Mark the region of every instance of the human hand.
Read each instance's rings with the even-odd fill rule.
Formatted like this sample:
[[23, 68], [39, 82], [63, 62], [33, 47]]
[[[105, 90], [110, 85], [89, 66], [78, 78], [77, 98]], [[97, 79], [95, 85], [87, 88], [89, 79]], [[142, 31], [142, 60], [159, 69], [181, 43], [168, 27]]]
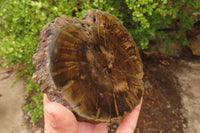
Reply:
[[[72, 112], [62, 105], [58, 103], [52, 102], [50, 102], [45, 94], [44, 95], [43, 103], [44, 105], [44, 115], [45, 129], [45, 133], [107, 133], [107, 123], [93, 124], [86, 122], [78, 122], [76, 119], [76, 118]], [[117, 129], [116, 133], [133, 133], [136, 127], [143, 99], [141, 99], [140, 103], [134, 108], [132, 112], [125, 116], [120, 123], [118, 128]]]

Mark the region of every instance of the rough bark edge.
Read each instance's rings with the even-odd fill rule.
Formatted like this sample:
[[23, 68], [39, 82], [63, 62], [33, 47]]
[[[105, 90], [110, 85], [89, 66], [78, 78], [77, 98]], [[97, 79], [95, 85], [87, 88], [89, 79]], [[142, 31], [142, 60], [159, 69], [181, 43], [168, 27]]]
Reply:
[[64, 105], [66, 104], [61, 97], [60, 91], [57, 89], [50, 74], [50, 66], [49, 68], [50, 62], [50, 58], [48, 53], [51, 45], [55, 40], [57, 36], [58, 28], [59, 27], [63, 25], [63, 23], [68, 23], [68, 19], [69, 20], [67, 16], [63, 15], [62, 17], [56, 18], [46, 25], [45, 25], [40, 33], [39, 41], [38, 46], [36, 52], [33, 57], [33, 64], [35, 68], [35, 72], [32, 77], [33, 81], [38, 84], [40, 85], [41, 91], [48, 94], [48, 98], [52, 101], [54, 101], [60, 103]]

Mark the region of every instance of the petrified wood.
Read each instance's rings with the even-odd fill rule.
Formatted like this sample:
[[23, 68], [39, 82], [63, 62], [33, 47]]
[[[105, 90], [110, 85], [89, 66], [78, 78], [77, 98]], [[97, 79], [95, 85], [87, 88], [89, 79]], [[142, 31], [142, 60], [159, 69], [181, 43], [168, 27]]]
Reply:
[[82, 20], [78, 20], [77, 18], [71, 19], [64, 15], [53, 20], [45, 26], [43, 28], [40, 34], [39, 43], [36, 52], [33, 57], [33, 62], [36, 71], [33, 75], [33, 79], [35, 83], [39, 84], [43, 92], [47, 94], [49, 99], [62, 104], [74, 112], [78, 120], [92, 122], [96, 123], [101, 122], [109, 122], [115, 120], [119, 120], [136, 106], [139, 102], [143, 94], [143, 80], [142, 82], [143, 75], [142, 62], [137, 48], [133, 39], [121, 22], [115, 17], [108, 13], [97, 10], [89, 10]]

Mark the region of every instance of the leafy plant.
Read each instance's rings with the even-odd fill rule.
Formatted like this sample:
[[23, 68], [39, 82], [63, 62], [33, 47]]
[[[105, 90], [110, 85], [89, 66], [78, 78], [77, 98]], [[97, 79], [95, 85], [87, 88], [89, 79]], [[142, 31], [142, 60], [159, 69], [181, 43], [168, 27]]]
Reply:
[[43, 95], [43, 93], [41, 92], [39, 93], [38, 93], [32, 96], [31, 97], [32, 102], [29, 102], [31, 103], [25, 105], [23, 108], [28, 111], [31, 115], [31, 121], [34, 122], [39, 121], [37, 120], [43, 116], [43, 103], [41, 99], [41, 98]]
[[[135, 27], [130, 31], [134, 38], [140, 41], [139, 45], [143, 48], [143, 49], [148, 47], [149, 41], [151, 39], [162, 38], [166, 40], [166, 43], [170, 40], [180, 40], [180, 45], [184, 45], [188, 44], [187, 39], [184, 32], [191, 28], [194, 22], [194, 19], [192, 15], [193, 12], [198, 10], [200, 3], [198, 0], [187, 1], [185, 0], [135, 0], [126, 0], [129, 10], [131, 10], [132, 14], [132, 19], [133, 23], [128, 27]], [[168, 45], [167, 43], [165, 44]]]
[[0, 1], [0, 15], [1, 19], [0, 24], [0, 56], [4, 61], [6, 67], [7, 66], [18, 64], [20, 67], [18, 75], [21, 77], [25, 77], [26, 81], [27, 93], [30, 97], [30, 103], [23, 108], [31, 113], [32, 121], [37, 121], [42, 115], [42, 93], [39, 88], [39, 86], [33, 83], [31, 77], [35, 70], [32, 64], [32, 57], [36, 50], [38, 41], [39, 34], [43, 26], [50, 22], [51, 20], [64, 14], [70, 17], [76, 17], [81, 18], [90, 9], [99, 9], [110, 13], [119, 18], [132, 35], [138, 46], [143, 49], [148, 48], [149, 40], [160, 38], [164, 39], [167, 47], [173, 39], [179, 40], [181, 45], [187, 45], [187, 39], [185, 35], [185, 31], [191, 28], [194, 21], [192, 14], [193, 12], [197, 11], [200, 4], [199, 0], [192, 0], [188, 1], [184, 0], [7, 0], [5, 1]]

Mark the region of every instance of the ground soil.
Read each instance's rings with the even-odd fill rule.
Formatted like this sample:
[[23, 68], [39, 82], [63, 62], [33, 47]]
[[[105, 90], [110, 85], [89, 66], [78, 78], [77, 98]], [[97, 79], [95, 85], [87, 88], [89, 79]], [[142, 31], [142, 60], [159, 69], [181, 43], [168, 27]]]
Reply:
[[[27, 124], [27, 115], [24, 114], [23, 107], [26, 101], [25, 100], [26, 95], [25, 92], [26, 89], [23, 80], [17, 80], [16, 82], [17, 77], [14, 69], [13, 68], [7, 69], [3, 68], [5, 69], [0, 69], [0, 133], [41, 133], [42, 130], [36, 126], [33, 126], [33, 124]], [[30, 129], [30, 125], [32, 125], [31, 127]]]
[[180, 109], [182, 108], [181, 100], [180, 95], [180, 86], [174, 74], [174, 65], [177, 65], [177, 60], [160, 55], [153, 55], [155, 56], [147, 57], [143, 56], [145, 76], [144, 75], [145, 90], [144, 101], [138, 125], [136, 132], [140, 133], [168, 133], [177, 132], [182, 133], [183, 129], [182, 125], [184, 122], [183, 116]]
[[137, 128], [135, 132], [138, 133], [199, 133], [200, 131], [200, 116], [199, 118], [200, 100], [199, 96], [200, 92], [200, 58], [191, 55], [191, 52], [187, 49], [182, 53], [187, 53], [186, 56], [182, 55], [181, 58], [173, 57], [166, 56], [161, 54], [156, 54], [149, 56], [143, 55], [144, 68], [145, 74], [144, 79], [145, 87], [145, 91], [144, 100]]
[[181, 88], [182, 90], [180, 94], [182, 99], [183, 106], [182, 111], [184, 116], [187, 120], [187, 126], [184, 126], [184, 132], [187, 133], [200, 133], [200, 92], [200, 58], [199, 60], [191, 61], [186, 61], [184, 60], [180, 61], [184, 64], [187, 64], [188, 67], [187, 68], [185, 67], [180, 70], [183, 72], [177, 73], [177, 78], [178, 76], [181, 86], [182, 84]]

